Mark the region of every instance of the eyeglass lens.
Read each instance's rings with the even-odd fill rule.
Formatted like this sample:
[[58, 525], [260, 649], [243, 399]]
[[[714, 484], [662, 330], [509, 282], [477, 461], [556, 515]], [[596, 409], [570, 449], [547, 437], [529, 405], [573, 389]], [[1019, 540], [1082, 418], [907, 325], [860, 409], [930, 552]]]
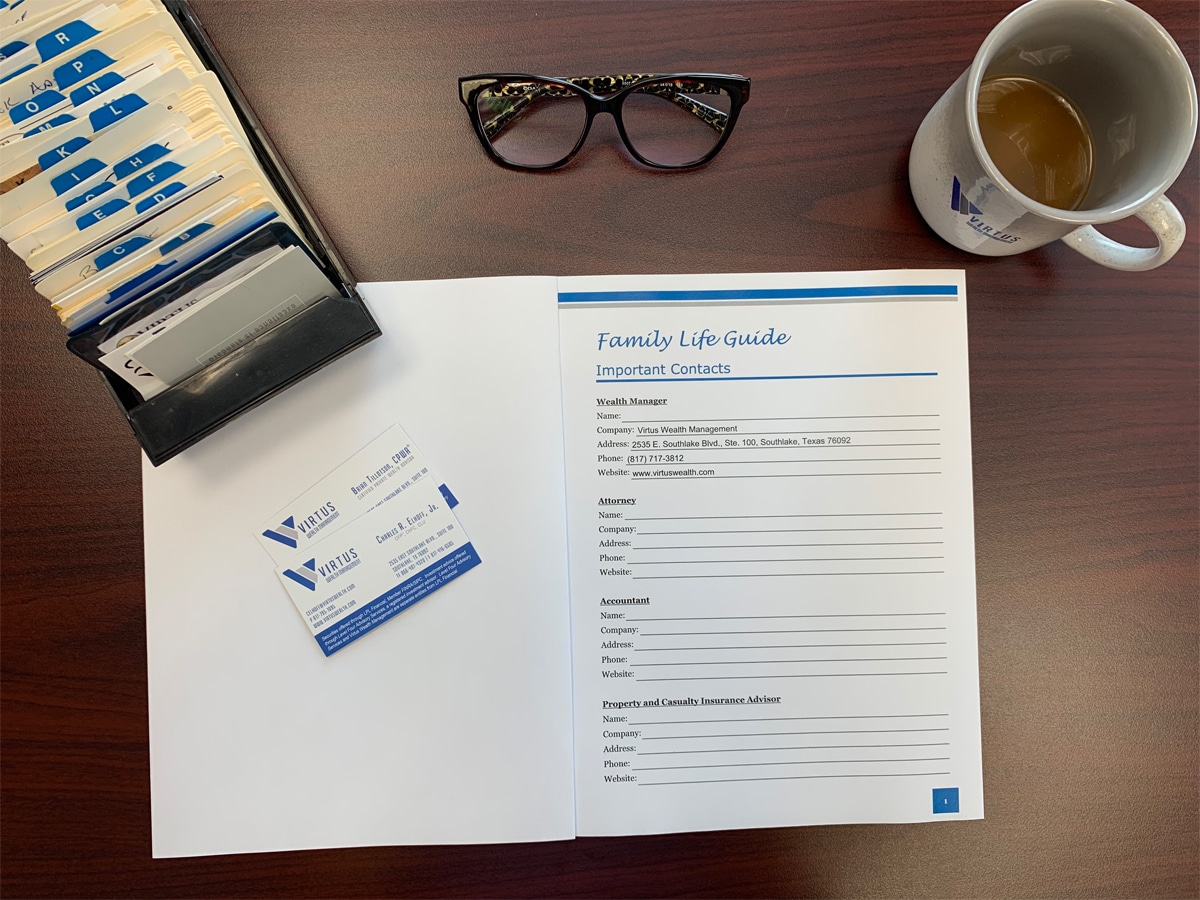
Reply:
[[[482, 88], [476, 96], [476, 105], [482, 127], [496, 153], [510, 164], [528, 167], [550, 166], [566, 158], [577, 144], [587, 125], [587, 105], [582, 95], [561, 86], [535, 81], [511, 81]], [[630, 145], [647, 161], [660, 166], [679, 167], [697, 163], [710, 153], [722, 137], [733, 101], [728, 92], [717, 86], [690, 79], [677, 79], [667, 82], [655, 82], [636, 89], [626, 97], [620, 113]]]
[[477, 93], [476, 104], [480, 121], [492, 147], [499, 156], [513, 165], [535, 167], [552, 165], [567, 157], [577, 144], [587, 125], [587, 109], [584, 99], [573, 91], [549, 84], [531, 81], [513, 81], [486, 87]]
[[700, 161], [711, 152], [722, 137], [732, 104], [731, 97], [725, 90], [695, 81], [677, 80], [672, 82], [653, 84], [635, 90], [626, 97], [622, 109], [622, 119], [629, 142], [642, 157], [653, 164], [674, 167], [688, 166]]

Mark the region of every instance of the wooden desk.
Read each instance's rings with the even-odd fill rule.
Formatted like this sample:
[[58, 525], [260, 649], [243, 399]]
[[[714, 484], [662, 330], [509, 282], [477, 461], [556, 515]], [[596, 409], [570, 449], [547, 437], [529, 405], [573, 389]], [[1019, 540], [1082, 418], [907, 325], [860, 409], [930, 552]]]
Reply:
[[[1188, 243], [1168, 266], [1147, 274], [1103, 270], [1060, 244], [1003, 260], [974, 257], [948, 248], [923, 225], [907, 192], [908, 144], [927, 109], [968, 64], [983, 36], [1015, 2], [427, 3], [196, 0], [198, 13], [339, 248], [361, 281], [491, 275], [966, 267], [968, 276], [986, 820], [972, 823], [748, 831], [513, 846], [367, 849], [165, 861], [151, 860], [139, 450], [93, 371], [67, 354], [59, 325], [8, 250], [0, 254], [3, 307], [3, 838], [0, 867], [5, 895], [507, 895], [1196, 896], [1198, 882], [1197, 508], [1200, 195], [1196, 153], [1170, 194], [1189, 222]], [[487, 160], [455, 95], [456, 76], [498, 70], [575, 74], [645, 70], [723, 70], [752, 76], [753, 94], [730, 144], [708, 169], [679, 175], [648, 171], [627, 161], [605, 120], [569, 169], [541, 176], [507, 172]], [[1145, 0], [1194, 64], [1200, 57], [1200, 25], [1193, 0]], [[1129, 224], [1105, 230], [1133, 240], [1145, 233]]]

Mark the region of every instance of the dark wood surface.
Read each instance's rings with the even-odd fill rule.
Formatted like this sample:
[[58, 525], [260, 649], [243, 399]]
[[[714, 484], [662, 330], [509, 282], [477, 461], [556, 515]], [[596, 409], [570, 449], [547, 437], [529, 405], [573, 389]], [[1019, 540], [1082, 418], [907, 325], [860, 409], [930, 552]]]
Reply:
[[[986, 820], [974, 823], [763, 830], [490, 847], [382, 848], [159, 861], [151, 860], [139, 449], [94, 372], [67, 354], [61, 329], [11, 253], [2, 250], [2, 730], [0, 888], [5, 896], [489, 895], [1052, 896], [1197, 896], [1198, 880], [1197, 518], [1200, 181], [1195, 154], [1170, 194], [1189, 222], [1186, 246], [1166, 267], [1143, 275], [1105, 270], [1059, 244], [1007, 259], [976, 258], [943, 245], [921, 222], [906, 188], [908, 145], [926, 110], [968, 64], [983, 36], [1016, 3], [980, 2], [407, 3], [196, 0], [198, 13], [353, 272], [362, 281], [497, 275], [948, 267], [967, 268]], [[571, 75], [626, 71], [731, 71], [753, 77], [753, 95], [726, 150], [704, 171], [662, 174], [632, 165], [605, 121], [570, 168], [544, 176], [506, 172], [484, 157], [455, 93], [457, 76], [501, 69]], [[1194, 67], [1200, 52], [1195, 0], [1147, 0], [1142, 5], [1168, 27]], [[1115, 237], [1146, 240], [1137, 224], [1107, 228]]]

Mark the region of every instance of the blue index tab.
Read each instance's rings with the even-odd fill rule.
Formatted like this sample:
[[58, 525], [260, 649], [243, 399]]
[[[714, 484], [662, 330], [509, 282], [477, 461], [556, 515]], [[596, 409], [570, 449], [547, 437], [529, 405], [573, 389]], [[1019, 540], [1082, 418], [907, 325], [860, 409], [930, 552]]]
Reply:
[[130, 156], [114, 164], [114, 175], [119, 180], [126, 178], [138, 169], [143, 167], [166, 155], [171, 151], [162, 143], [154, 143], [146, 146]]
[[93, 157], [51, 179], [50, 184], [56, 195], [60, 195], [79, 184], [86, 179], [103, 170], [105, 166], [103, 162]]
[[160, 189], [153, 195], [138, 202], [135, 208], [136, 212], [140, 213], [145, 211], [176, 193], [184, 189], [185, 185], [181, 182], [176, 181]]
[[130, 279], [116, 286], [110, 290], [105, 300], [106, 306], [120, 300], [141, 286], [155, 279], [164, 272], [173, 268], [177, 265], [176, 261], [172, 260], [158, 264]]
[[0, 83], [6, 82], [26, 72], [36, 68], [36, 63], [30, 63], [14, 72], [11, 73], [3, 78], [0, 78]]
[[122, 209], [129, 206], [129, 202], [119, 198], [114, 198], [93, 211], [76, 219], [77, 228], [82, 231]]
[[128, 194], [131, 199], [144, 192], [151, 189], [161, 182], [182, 171], [184, 167], [176, 162], [167, 162], [134, 178], [128, 183]]
[[11, 122], [15, 125], [32, 117], [51, 107], [63, 102], [68, 99], [58, 91], [48, 90], [12, 108], [9, 112]]
[[202, 234], [210, 230], [214, 227], [211, 223], [201, 223], [163, 244], [159, 249], [161, 255], [165, 256]]
[[412, 576], [400, 584], [364, 605], [359, 611], [340, 620], [314, 636], [326, 657], [382, 624], [444, 585], [478, 565], [481, 561], [472, 544], [468, 542], [446, 557]]
[[134, 236], [96, 257], [94, 262], [98, 270], [102, 270], [120, 261], [138, 249], [150, 243], [150, 238], [143, 236]]
[[959, 813], [959, 790], [956, 786], [952, 788], [932, 788], [932, 805], [934, 814]]
[[39, 133], [47, 131], [64, 124], [67, 124], [76, 121], [74, 116], [65, 113], [54, 117], [49, 121], [23, 134], [22, 137], [30, 137]]
[[[0, 48], [0, 60], [6, 59], [14, 55], [29, 46], [27, 43], [18, 40], [9, 43]], [[0, 9], [4, 8], [0, 5]]]
[[448, 508], [453, 509], [459, 502], [455, 496], [451, 491], [446, 484], [441, 484], [438, 488], [447, 504]]
[[38, 156], [38, 164], [43, 172], [90, 143], [86, 137], [76, 137]]
[[35, 42], [42, 61], [47, 61], [100, 34], [98, 30], [82, 20], [75, 20], [39, 38]]
[[128, 94], [90, 113], [89, 120], [94, 131], [100, 131], [124, 117], [146, 106], [146, 101], [136, 94]]
[[70, 211], [84, 205], [104, 193], [116, 187], [116, 183], [109, 181], [104, 181], [94, 187], [81, 195], [65, 202], [64, 207], [66, 211]]
[[59, 89], [63, 90], [115, 64], [114, 60], [98, 49], [91, 49], [65, 64], [54, 69], [52, 75]]
[[97, 78], [74, 90], [70, 94], [71, 103], [76, 106], [80, 106], [96, 96], [125, 81], [124, 77], [115, 72], [106, 72]]

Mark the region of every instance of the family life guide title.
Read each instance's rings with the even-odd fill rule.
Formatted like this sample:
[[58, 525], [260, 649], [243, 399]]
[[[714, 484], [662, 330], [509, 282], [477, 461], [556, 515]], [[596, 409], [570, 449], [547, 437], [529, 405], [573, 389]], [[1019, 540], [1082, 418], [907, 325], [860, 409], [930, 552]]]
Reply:
[[[597, 332], [597, 351], [618, 350], [651, 350], [662, 353], [674, 347], [680, 350], [700, 352], [748, 347], [778, 347], [786, 344], [793, 338], [786, 331], [772, 327], [750, 331], [731, 329], [722, 333], [708, 328], [667, 333], [658, 328], [642, 334], [628, 335], [603, 331]], [[696, 363], [677, 362], [624, 365], [596, 364], [596, 379], [604, 381], [641, 378], [731, 375], [732, 369], [728, 363], [721, 361], [707, 361]]]

